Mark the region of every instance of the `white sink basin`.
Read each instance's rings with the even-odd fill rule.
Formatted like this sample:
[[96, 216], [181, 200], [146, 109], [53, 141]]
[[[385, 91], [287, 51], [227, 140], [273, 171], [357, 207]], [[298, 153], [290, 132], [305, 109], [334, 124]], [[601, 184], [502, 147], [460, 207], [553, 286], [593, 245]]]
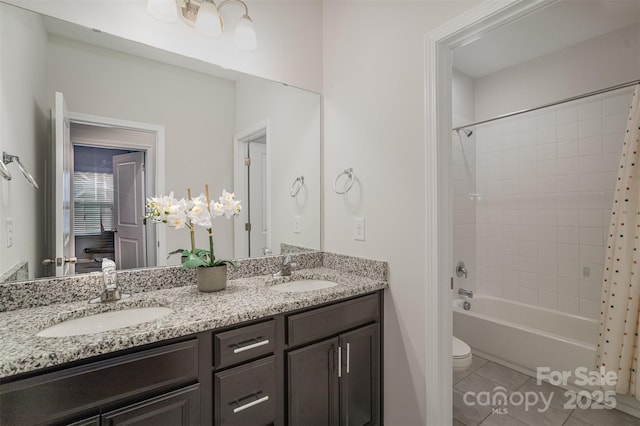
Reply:
[[270, 289], [275, 291], [282, 292], [304, 292], [323, 289], [333, 287], [337, 285], [336, 282], [325, 280], [321, 280], [311, 279], [309, 280], [297, 280], [271, 286]]
[[51, 326], [40, 331], [36, 335], [42, 337], [64, 337], [97, 333], [131, 326], [155, 320], [173, 312], [173, 310], [165, 307], [141, 307], [107, 312], [69, 320]]

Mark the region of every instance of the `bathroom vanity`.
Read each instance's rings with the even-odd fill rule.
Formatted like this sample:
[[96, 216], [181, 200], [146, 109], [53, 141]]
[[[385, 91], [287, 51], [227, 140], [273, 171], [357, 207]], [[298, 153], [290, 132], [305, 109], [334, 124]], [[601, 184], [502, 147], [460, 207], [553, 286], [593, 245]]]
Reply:
[[[153, 425], [327, 425], [332, 424], [373, 425], [381, 423], [381, 363], [383, 290], [387, 285], [386, 280], [376, 280], [324, 267], [295, 271], [299, 279], [319, 277], [339, 283], [335, 287], [299, 293], [277, 292], [268, 288], [273, 282], [269, 275], [231, 280], [226, 291], [209, 294], [200, 293], [191, 285], [147, 292], [137, 297], [147, 305], [151, 301], [173, 308], [175, 312], [156, 321], [94, 335], [59, 338], [30, 338], [35, 356], [44, 342], [53, 359], [64, 352], [69, 360], [43, 368], [34, 356], [16, 354], [15, 349], [0, 349], [3, 367], [0, 382], [0, 425], [55, 424], [96, 425], [138, 424]], [[43, 327], [39, 319], [50, 306], [0, 313], [0, 326], [16, 327], [21, 318], [36, 318], [24, 333]], [[88, 345], [93, 356], [74, 355], [74, 348], [85, 354]], [[135, 295], [122, 306], [140, 303]], [[106, 348], [123, 346], [130, 346], [113, 352]], [[19, 357], [31, 366], [19, 366]], [[24, 370], [14, 375], [6, 372]]]

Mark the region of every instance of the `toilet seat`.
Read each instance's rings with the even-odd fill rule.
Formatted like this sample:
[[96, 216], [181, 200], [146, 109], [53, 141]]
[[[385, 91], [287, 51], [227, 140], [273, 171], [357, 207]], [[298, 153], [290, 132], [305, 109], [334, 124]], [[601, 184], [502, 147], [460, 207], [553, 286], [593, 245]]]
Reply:
[[458, 372], [463, 371], [468, 368], [471, 364], [472, 360], [472, 356], [471, 349], [468, 344], [459, 339], [452, 335], [452, 342], [453, 368], [454, 372]]

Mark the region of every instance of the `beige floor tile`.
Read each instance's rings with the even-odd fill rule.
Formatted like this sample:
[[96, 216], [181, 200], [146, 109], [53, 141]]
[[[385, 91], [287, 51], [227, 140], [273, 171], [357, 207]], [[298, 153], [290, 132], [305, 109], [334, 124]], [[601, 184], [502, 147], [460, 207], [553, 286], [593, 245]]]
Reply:
[[486, 407], [477, 405], [468, 405], [463, 400], [463, 393], [457, 390], [454, 390], [453, 395], [453, 418], [467, 426], [478, 426], [492, 411], [491, 407]]
[[595, 426], [636, 426], [640, 425], [640, 419], [637, 418], [617, 410], [605, 409], [584, 409], [576, 408], [571, 416]]
[[480, 426], [526, 426], [526, 424], [507, 414], [503, 414], [493, 413], [482, 422]]
[[529, 377], [526, 375], [506, 367], [504, 367], [493, 362], [488, 362], [481, 367], [477, 369], [474, 373], [482, 376], [494, 382], [496, 382], [502, 385], [509, 390], [515, 390], [525, 383]]
[[527, 409], [522, 405], [518, 406], [513, 406], [508, 408], [509, 415], [514, 417], [526, 424], [532, 426], [562, 426], [572, 412], [569, 410], [560, 410], [552, 408], [549, 408], [545, 411], [540, 412], [537, 408], [530, 407]]

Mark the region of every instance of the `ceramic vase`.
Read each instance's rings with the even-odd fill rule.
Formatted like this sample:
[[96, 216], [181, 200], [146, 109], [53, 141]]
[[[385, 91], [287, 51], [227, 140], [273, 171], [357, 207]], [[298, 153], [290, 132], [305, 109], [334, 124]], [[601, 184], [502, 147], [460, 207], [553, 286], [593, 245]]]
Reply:
[[197, 287], [199, 291], [206, 292], [212, 292], [224, 290], [226, 288], [227, 276], [227, 265], [226, 264], [214, 267], [197, 267]]

